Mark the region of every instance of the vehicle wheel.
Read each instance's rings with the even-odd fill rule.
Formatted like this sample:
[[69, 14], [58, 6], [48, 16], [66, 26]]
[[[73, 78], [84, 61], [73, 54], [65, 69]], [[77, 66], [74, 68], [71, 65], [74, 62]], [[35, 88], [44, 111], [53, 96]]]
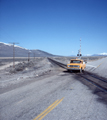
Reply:
[[71, 70], [68, 70], [66, 71], [71, 72]]
[[80, 69], [80, 73], [82, 73], [82, 69]]

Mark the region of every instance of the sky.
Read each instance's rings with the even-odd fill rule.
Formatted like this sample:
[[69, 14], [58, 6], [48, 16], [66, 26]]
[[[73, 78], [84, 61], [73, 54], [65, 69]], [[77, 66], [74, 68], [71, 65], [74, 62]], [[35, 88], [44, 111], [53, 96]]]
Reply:
[[8, 43], [13, 42], [19, 43], [18, 45], [25, 48], [30, 49], [37, 49], [45, 51], [55, 55], [62, 55], [64, 56], [75, 55], [77, 54], [79, 49], [80, 49], [80, 37], [81, 39], [81, 51], [83, 55], [92, 54], [103, 53], [107, 53], [107, 0], [0, 0], [0, 42]]

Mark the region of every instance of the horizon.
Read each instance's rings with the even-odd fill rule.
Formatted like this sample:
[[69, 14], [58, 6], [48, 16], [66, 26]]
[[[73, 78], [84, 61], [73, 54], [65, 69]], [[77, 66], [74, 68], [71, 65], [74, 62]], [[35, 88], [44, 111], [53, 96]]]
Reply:
[[81, 39], [81, 47], [82, 51], [81, 51], [83, 55], [94, 54], [107, 53], [107, 46], [106, 48], [107, 40], [107, 1], [105, 0], [101, 1], [101, 0], [67, 0], [33, 0], [17, 0], [1, 0], [0, 9], [1, 12], [0, 17], [1, 15], [0, 24], [0, 41], [4, 43], [14, 42], [18, 42], [20, 47], [27, 49], [36, 49], [40, 50], [56, 55], [66, 56], [77, 55], [78, 51], [80, 48], [80, 37]]
[[[93, 56], [93, 55], [107, 55], [107, 53], [104, 52], [103, 53], [86, 54], [81, 56]], [[17, 45], [14, 45], [15, 47], [18, 47], [22, 49], [25, 49], [30, 51], [30, 50], [39, 50], [39, 49], [27, 49], [27, 48], [24, 48]], [[10, 43], [4, 43], [4, 42], [0, 42], [1, 43], [5, 44], [5, 45], [13, 46], [13, 44], [10, 44]], [[46, 51], [43, 51], [43, 52], [47, 52], [47, 53], [52, 54], [53, 54]], [[69, 55], [69, 56], [77, 56], [77, 55]], [[54, 55], [54, 54], [53, 55]], [[60, 55], [59, 55], [60, 56]]]

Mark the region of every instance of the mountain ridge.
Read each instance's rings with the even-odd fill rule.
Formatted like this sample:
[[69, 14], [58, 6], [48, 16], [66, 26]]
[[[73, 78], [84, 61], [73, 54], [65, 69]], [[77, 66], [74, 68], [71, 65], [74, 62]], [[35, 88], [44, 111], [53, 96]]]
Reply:
[[[36, 50], [31, 50], [24, 48], [23, 48], [19, 46], [16, 45], [14, 46], [15, 50], [15, 57], [28, 57], [28, 53], [30, 56], [31, 57], [45, 57], [56, 56], [52, 54], [41, 50], [35, 49]], [[12, 57], [13, 55], [13, 45], [6, 43], [0, 42], [0, 57]]]

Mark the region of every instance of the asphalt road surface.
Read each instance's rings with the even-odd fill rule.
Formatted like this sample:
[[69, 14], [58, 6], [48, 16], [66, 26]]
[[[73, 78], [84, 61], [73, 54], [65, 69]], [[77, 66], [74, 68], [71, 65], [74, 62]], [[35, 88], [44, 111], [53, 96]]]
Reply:
[[89, 61], [86, 65], [86, 71], [87, 71], [98, 74], [99, 75], [103, 77], [107, 78], [107, 57], [94, 61], [90, 62]]
[[34, 80], [31, 84], [21, 86], [21, 87], [11, 90], [7, 92], [3, 93], [0, 94], [0, 120], [42, 120], [40, 119], [47, 120], [107, 120], [107, 105], [99, 101], [100, 98], [95, 94], [94, 95], [90, 89], [86, 86], [84, 85], [75, 78], [75, 74], [71, 74], [67, 72], [57, 71], [56, 70], [56, 74], [51, 73], [51, 76], [43, 76], [39, 78]]

